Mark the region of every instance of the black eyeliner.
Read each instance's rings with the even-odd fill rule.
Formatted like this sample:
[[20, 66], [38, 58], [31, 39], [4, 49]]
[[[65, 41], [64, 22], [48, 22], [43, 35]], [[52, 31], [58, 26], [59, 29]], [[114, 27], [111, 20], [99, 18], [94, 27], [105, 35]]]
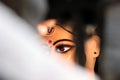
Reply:
[[69, 51], [74, 47], [76, 46], [72, 45], [69, 45], [61, 44], [57, 46], [56, 47], [55, 51], [56, 50], [57, 51], [57, 47], [62, 46], [66, 47], [70, 47], [70, 49], [66, 51], [62, 52], [58, 52], [61, 53], [65, 53]]

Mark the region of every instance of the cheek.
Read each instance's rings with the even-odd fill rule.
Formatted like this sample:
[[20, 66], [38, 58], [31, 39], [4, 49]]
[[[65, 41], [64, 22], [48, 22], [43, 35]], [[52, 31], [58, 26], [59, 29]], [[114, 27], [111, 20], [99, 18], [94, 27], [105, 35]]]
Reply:
[[90, 42], [86, 42], [84, 47], [85, 49], [85, 54], [87, 59], [92, 57], [92, 54], [94, 50], [94, 47], [90, 44], [88, 43]]
[[75, 56], [75, 49], [74, 49], [70, 50], [70, 51], [63, 55], [65, 59], [69, 62], [75, 62], [75, 58], [74, 60]]
[[56, 58], [60, 58], [66, 60], [67, 62], [71, 62], [75, 63], [75, 58], [74, 60], [75, 54], [75, 49], [76, 48], [72, 49], [66, 53], [62, 54], [58, 53], [53, 49], [51, 49], [51, 55]]

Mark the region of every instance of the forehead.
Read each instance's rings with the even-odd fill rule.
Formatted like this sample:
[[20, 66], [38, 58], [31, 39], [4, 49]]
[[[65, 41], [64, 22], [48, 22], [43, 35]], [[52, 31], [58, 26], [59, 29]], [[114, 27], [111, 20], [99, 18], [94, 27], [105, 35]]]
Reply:
[[[53, 42], [61, 39], [68, 39], [72, 40], [73, 36], [73, 35], [64, 29], [57, 25], [54, 25], [54, 32], [52, 34], [44, 36], [42, 37], [46, 40], [52, 40]], [[70, 31], [72, 30], [68, 27], [67, 26], [67, 30], [71, 30]]]

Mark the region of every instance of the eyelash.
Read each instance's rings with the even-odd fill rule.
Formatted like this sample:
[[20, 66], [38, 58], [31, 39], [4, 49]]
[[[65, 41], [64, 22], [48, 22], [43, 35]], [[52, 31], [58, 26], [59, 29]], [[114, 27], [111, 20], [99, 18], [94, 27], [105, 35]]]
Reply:
[[[65, 53], [71, 50], [74, 46], [70, 45], [59, 45], [55, 47], [56, 52], [60, 53], [62, 53], [60, 54]], [[62, 50], [63, 48], [63, 52]]]

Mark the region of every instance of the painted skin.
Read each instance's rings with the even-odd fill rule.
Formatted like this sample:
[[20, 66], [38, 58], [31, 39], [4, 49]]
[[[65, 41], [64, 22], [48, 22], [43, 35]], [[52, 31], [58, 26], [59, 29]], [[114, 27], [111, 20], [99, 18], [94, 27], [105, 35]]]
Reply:
[[[52, 55], [56, 55], [56, 53], [57, 53], [64, 57], [64, 60], [65, 58], [68, 62], [72, 62], [77, 63], [74, 58], [75, 54], [76, 47], [74, 41], [73, 42], [73, 37], [74, 35], [72, 34], [72, 30], [69, 25], [65, 25], [63, 28], [61, 25], [56, 24], [56, 20], [55, 19], [51, 19], [51, 20], [44, 21], [43, 23], [39, 24], [37, 29], [38, 29], [39, 34], [43, 37], [44, 41], [47, 43], [50, 48], [52, 52]], [[94, 73], [94, 70], [96, 59], [99, 55], [100, 50], [99, 48], [100, 40], [98, 36], [96, 35], [93, 36], [85, 42], [85, 46], [84, 44], [85, 49], [86, 61], [86, 65], [85, 65], [87, 69], [93, 73]], [[97, 54], [94, 54], [95, 53]]]

